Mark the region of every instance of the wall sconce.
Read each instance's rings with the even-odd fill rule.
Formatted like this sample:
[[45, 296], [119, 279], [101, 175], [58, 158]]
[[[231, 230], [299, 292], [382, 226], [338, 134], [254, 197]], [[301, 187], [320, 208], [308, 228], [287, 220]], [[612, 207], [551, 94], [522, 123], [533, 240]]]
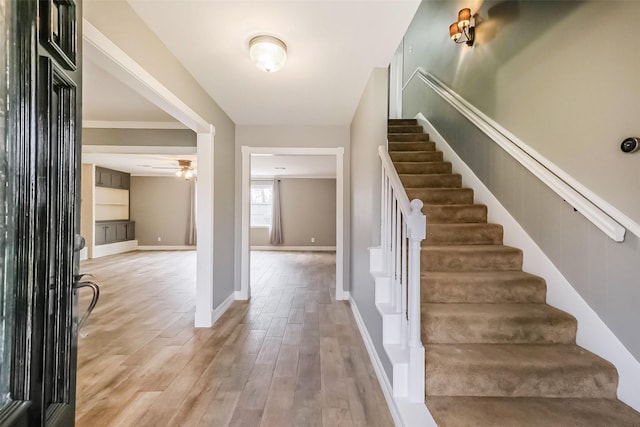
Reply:
[[451, 39], [458, 44], [465, 43], [469, 46], [473, 46], [475, 35], [475, 27], [471, 26], [471, 10], [468, 8], [464, 8], [459, 11], [458, 16], [458, 21], [450, 25], [449, 30]]

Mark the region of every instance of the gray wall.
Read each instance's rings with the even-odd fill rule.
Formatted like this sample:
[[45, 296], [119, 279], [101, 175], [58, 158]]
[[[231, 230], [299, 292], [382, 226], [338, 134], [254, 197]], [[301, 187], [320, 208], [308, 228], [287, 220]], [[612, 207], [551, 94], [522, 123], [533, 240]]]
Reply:
[[[282, 219], [284, 241], [283, 246], [335, 246], [336, 242], [336, 179], [306, 179], [298, 178], [292, 179], [280, 178], [281, 215]], [[268, 228], [251, 228], [250, 244], [260, 246], [270, 246]], [[315, 237], [315, 243], [311, 243], [311, 237]]]
[[[132, 176], [130, 192], [130, 219], [136, 222], [136, 237], [139, 245], [148, 246], [181, 246], [186, 245], [186, 240], [189, 209], [189, 191], [190, 182], [174, 177], [154, 177]], [[156, 241], [159, 236], [161, 241]]]
[[349, 196], [350, 186], [350, 131], [348, 126], [281, 126], [236, 126], [235, 175], [235, 205], [237, 213], [235, 227], [236, 260], [235, 264], [236, 278], [237, 283], [236, 290], [240, 290], [240, 263], [241, 241], [241, 197], [242, 157], [241, 146], [258, 147], [302, 147], [325, 148], [344, 147], [344, 162], [345, 166], [343, 188], [344, 193], [343, 204], [345, 218], [344, 227], [344, 239], [343, 243], [345, 250], [344, 277], [344, 288], [348, 291], [349, 277], [349, 262], [347, 253], [349, 246], [350, 226], [349, 222], [350, 212], [350, 200]]
[[236, 179], [234, 158], [235, 140], [235, 124], [157, 37], [144, 23], [125, 0], [112, 0], [108, 1], [92, 1], [85, 4], [84, 17], [181, 100], [207, 121], [215, 126], [214, 159], [214, 242], [213, 266], [214, 306], [215, 308], [234, 291], [235, 258], [234, 240], [235, 212], [235, 195], [232, 183]]
[[640, 135], [638, 116], [640, 109], [640, 38], [627, 35], [624, 29], [636, 28], [640, 9], [640, 1], [605, 1], [484, 1], [478, 12], [477, 43], [471, 48], [454, 44], [448, 37], [447, 27], [455, 20], [460, 7], [469, 7], [469, 2], [455, 1], [423, 1], [405, 37], [404, 50], [404, 69], [405, 79], [419, 66], [425, 68], [477, 107], [608, 202], [616, 207], [636, 222], [640, 222], [640, 154], [625, 155], [618, 148], [624, 137]]
[[355, 301], [365, 323], [388, 377], [392, 380], [392, 367], [382, 344], [382, 319], [375, 306], [374, 296], [374, 280], [370, 272], [368, 247], [380, 245], [380, 198], [381, 164], [377, 151], [377, 146], [386, 144], [387, 102], [388, 81], [386, 69], [374, 69], [364, 91], [351, 125], [351, 194], [351, 278], [351, 298]]
[[[405, 49], [413, 44], [414, 54], [405, 53], [405, 64], [419, 64], [445, 80], [477, 106], [487, 111], [532, 146], [628, 214], [638, 214], [638, 180], [616, 184], [624, 177], [630, 178], [629, 167], [638, 173], [640, 157], [616, 155], [616, 138], [610, 136], [631, 124], [626, 113], [610, 121], [609, 116], [618, 107], [604, 103], [613, 110], [604, 112], [598, 102], [587, 102], [580, 90], [576, 90], [575, 97], [562, 102], [552, 92], [562, 82], [575, 88], [572, 78], [583, 82], [585, 72], [592, 80], [589, 85], [592, 101], [608, 90], [621, 94], [621, 102], [628, 102], [630, 94], [638, 95], [633, 83], [627, 88], [629, 95], [620, 93], [619, 84], [628, 82], [627, 60], [609, 65], [599, 64], [614, 59], [608, 50], [625, 50], [634, 43], [610, 43], [605, 50], [601, 40], [592, 40], [592, 31], [601, 35], [601, 27], [608, 28], [628, 20], [625, 15], [638, 15], [638, 4], [613, 2], [593, 3], [553, 2], [519, 3], [524, 34], [516, 35], [498, 25], [492, 40], [485, 40], [477, 50], [455, 45], [445, 39], [439, 44], [427, 42], [433, 28], [447, 28], [443, 23], [454, 20], [456, 4], [424, 2], [407, 34]], [[615, 243], [515, 161], [424, 85], [414, 80], [404, 91], [403, 116], [410, 117], [421, 111], [531, 236], [578, 292], [636, 358], [640, 360], [640, 335], [636, 332], [640, 319], [638, 278], [640, 274], [640, 239], [628, 231], [624, 243]], [[527, 58], [532, 73], [510, 74], [493, 64], [497, 75], [481, 71], [471, 79], [471, 70], [481, 70], [478, 56], [486, 57], [488, 51], [496, 53], [492, 61], [500, 62], [504, 68], [511, 69], [511, 60], [520, 62]], [[595, 75], [586, 67], [576, 74], [571, 59], [577, 59], [565, 49], [568, 43], [581, 52], [589, 51], [589, 62], [599, 69], [615, 67], [620, 77]], [[588, 41], [579, 47], [573, 39], [557, 38], [559, 26], [568, 25], [577, 30], [576, 18], [584, 19], [598, 11], [600, 16], [581, 22], [589, 27]], [[442, 71], [457, 61], [461, 62], [457, 74], [448, 75]], [[577, 138], [568, 138], [565, 130], [559, 131], [560, 121], [576, 133]], [[502, 95], [511, 91], [511, 112], [507, 113]], [[550, 60], [565, 55], [565, 67]], [[539, 45], [545, 46], [544, 54], [532, 56]], [[548, 78], [539, 79], [541, 61]], [[513, 42], [521, 49], [519, 53], [507, 49]], [[535, 29], [527, 21], [537, 16]], [[544, 42], [551, 37], [558, 47]], [[496, 3], [485, 3], [481, 12]], [[575, 107], [583, 114], [575, 117]], [[624, 192], [630, 200], [620, 200]], [[574, 105], [579, 98], [584, 106]], [[519, 41], [506, 39], [515, 36]], [[602, 163], [593, 163], [597, 157]]]
[[83, 145], [129, 146], [142, 146], [163, 147], [167, 146], [180, 147], [196, 147], [196, 132], [187, 129], [183, 130], [125, 129], [82, 128], [82, 141]]

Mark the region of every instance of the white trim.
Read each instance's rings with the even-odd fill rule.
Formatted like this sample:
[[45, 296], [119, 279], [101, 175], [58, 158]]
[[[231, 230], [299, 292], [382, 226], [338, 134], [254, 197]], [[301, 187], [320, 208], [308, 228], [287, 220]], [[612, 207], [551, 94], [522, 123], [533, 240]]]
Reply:
[[214, 158], [214, 135], [210, 133], [197, 133], [198, 183], [196, 187], [198, 201], [197, 205], [196, 226], [198, 231], [197, 244], [196, 300], [195, 323], [196, 327], [211, 327], [216, 318], [212, 315], [213, 310], [214, 276]]
[[214, 127], [169, 90], [146, 70], [88, 21], [83, 18], [84, 55], [105, 70], [182, 123], [188, 128], [200, 133], [215, 133]]
[[343, 300], [349, 296], [345, 291], [344, 286], [344, 223], [346, 219], [344, 211], [344, 147], [327, 148], [309, 147], [257, 147], [241, 146], [242, 159], [241, 182], [241, 254], [240, 277], [240, 291], [241, 299], [250, 299], [250, 245], [249, 241], [250, 221], [250, 209], [251, 155], [274, 155], [278, 154], [291, 155], [332, 155], [336, 157], [336, 281], [336, 300]]
[[410, 403], [408, 399], [398, 398], [393, 396], [393, 389], [384, 369], [381, 361], [356, 304], [355, 300], [351, 299], [350, 303], [353, 315], [366, 348], [377, 378], [382, 390], [396, 427], [436, 427], [436, 424], [424, 403]]
[[336, 175], [289, 175], [283, 174], [285, 175], [252, 175], [251, 178], [253, 180], [263, 180], [284, 179], [336, 179]]
[[196, 250], [196, 246], [178, 245], [168, 245], [164, 246], [158, 245], [138, 245], [137, 250], [142, 251], [191, 251]]
[[466, 186], [473, 188], [476, 201], [488, 206], [489, 220], [504, 225], [504, 244], [521, 248], [525, 253], [523, 269], [545, 278], [547, 285], [547, 303], [573, 315], [578, 320], [577, 344], [614, 364], [619, 372], [618, 398], [636, 410], [640, 410], [640, 364], [596, 313], [576, 291], [535, 242], [477, 176], [460, 158], [421, 113], [415, 117], [443, 153], [447, 161], [451, 162], [455, 170], [462, 175]]
[[213, 324], [227, 311], [235, 300], [235, 292], [230, 295], [220, 304], [213, 311]]
[[640, 225], [632, 220], [586, 187], [492, 119], [487, 116], [430, 73], [418, 68], [414, 72], [406, 84], [415, 76], [419, 78], [472, 123], [492, 139], [509, 154], [572, 206], [613, 240], [619, 242], [624, 241], [625, 227], [636, 235], [640, 237]]
[[96, 153], [119, 154], [182, 154], [180, 155], [189, 154], [197, 154], [197, 146], [132, 146], [128, 145], [124, 146], [110, 145], [82, 145], [82, 153]]
[[329, 251], [336, 252], [336, 246], [267, 246], [269, 245], [261, 246], [257, 245], [253, 245], [249, 248], [253, 251]]
[[153, 129], [172, 130], [176, 129], [179, 130], [190, 129], [180, 122], [151, 122], [129, 121], [110, 121], [88, 120], [83, 120], [82, 125], [83, 128], [121, 129]]
[[99, 245], [95, 245], [92, 252], [92, 258], [96, 258], [128, 252], [137, 250], [138, 246], [138, 240], [130, 240], [128, 241], [118, 242], [114, 243]]

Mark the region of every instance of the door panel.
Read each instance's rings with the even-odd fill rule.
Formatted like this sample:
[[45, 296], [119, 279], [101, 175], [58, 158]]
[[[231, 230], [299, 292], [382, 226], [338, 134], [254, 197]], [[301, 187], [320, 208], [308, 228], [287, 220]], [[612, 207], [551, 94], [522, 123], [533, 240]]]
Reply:
[[[70, 0], [20, 1], [0, 0], [1, 29], [6, 32], [9, 59], [1, 65], [11, 84], [6, 97], [8, 104], [0, 110], [0, 119], [5, 121], [6, 135], [1, 139], [6, 159], [0, 159], [0, 197], [3, 201], [5, 217], [0, 214], [0, 230], [8, 237], [4, 248], [1, 244], [0, 277], [6, 290], [11, 285], [13, 298], [8, 303], [13, 310], [10, 346], [2, 346], [2, 370], [9, 366], [8, 393], [0, 403], [0, 426], [70, 426], [74, 425], [77, 334], [77, 303], [73, 281], [78, 270], [79, 248], [74, 248], [74, 238], [79, 225], [78, 173], [81, 70], [80, 63], [81, 55], [76, 50], [76, 13], [81, 14], [81, 4]], [[39, 34], [36, 23], [39, 19], [48, 35]]]

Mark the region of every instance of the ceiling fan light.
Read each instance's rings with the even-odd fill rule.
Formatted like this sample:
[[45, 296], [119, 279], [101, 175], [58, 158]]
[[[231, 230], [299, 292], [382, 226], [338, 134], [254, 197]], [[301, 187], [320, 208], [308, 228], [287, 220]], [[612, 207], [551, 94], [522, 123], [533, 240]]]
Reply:
[[275, 72], [279, 70], [285, 65], [287, 54], [287, 48], [284, 42], [275, 37], [264, 35], [254, 37], [250, 40], [249, 45], [250, 58], [257, 68], [266, 72]]
[[184, 174], [184, 178], [188, 180], [192, 178], [193, 176], [193, 171], [191, 170], [186, 170]]
[[182, 177], [183, 171], [181, 170], [179, 170], [175, 172], [175, 175], [178, 177]]

